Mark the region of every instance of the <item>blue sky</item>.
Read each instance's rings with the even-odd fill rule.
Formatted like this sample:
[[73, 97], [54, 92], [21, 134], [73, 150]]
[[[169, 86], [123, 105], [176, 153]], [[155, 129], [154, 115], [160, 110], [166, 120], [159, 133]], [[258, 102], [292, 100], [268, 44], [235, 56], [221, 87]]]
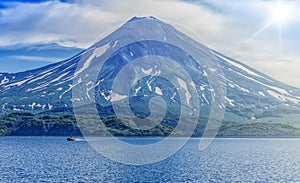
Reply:
[[[191, 0], [187, 1], [173, 0], [94, 0], [50, 1], [43, 0], [37, 1], [29, 1], [21, 0], [15, 1], [1, 0], [0, 5], [0, 72], [15, 72], [35, 68], [67, 58], [92, 44], [101, 34], [110, 29], [123, 23], [134, 16], [154, 16], [160, 19], [179, 24], [194, 32], [207, 42], [211, 47], [231, 57], [241, 61], [281, 81], [300, 87], [300, 40], [300, 1], [283, 1], [251, 0], [231, 0], [227, 1], [217, 0]], [[289, 11], [281, 12], [282, 8], [276, 8], [280, 3], [280, 7], [285, 7]]]

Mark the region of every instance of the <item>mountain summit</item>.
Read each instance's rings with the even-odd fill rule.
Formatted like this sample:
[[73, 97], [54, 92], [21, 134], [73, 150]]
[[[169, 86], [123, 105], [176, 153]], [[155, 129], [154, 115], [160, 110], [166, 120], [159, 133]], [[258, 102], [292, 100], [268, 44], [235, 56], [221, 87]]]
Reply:
[[[155, 105], [162, 101], [151, 99], [159, 97], [164, 100], [166, 108], [166, 114], [169, 118], [178, 116], [183, 106], [182, 97], [186, 98], [183, 104], [200, 109], [200, 117], [208, 118], [214, 101], [215, 94], [219, 92], [217, 86], [226, 88], [225, 103], [220, 103], [218, 107], [225, 110], [225, 121], [241, 123], [252, 123], [289, 124], [296, 128], [300, 126], [296, 119], [300, 116], [300, 90], [296, 88], [282, 83], [240, 62], [230, 58], [197, 42], [173, 27], [153, 17], [134, 17], [118, 29], [81, 53], [69, 59], [37, 69], [13, 74], [0, 73], [0, 114], [20, 111], [28, 111], [34, 113], [72, 113], [74, 101], [79, 108], [81, 103], [85, 106], [96, 102], [98, 112], [102, 116], [113, 116], [118, 108], [113, 108], [113, 103], [119, 106], [128, 102], [133, 113], [138, 116], [149, 116], [152, 109], [160, 109]], [[81, 91], [78, 96], [71, 95], [74, 90]], [[195, 88], [195, 93], [189, 92], [189, 87]], [[209, 79], [209, 75], [215, 75], [213, 82]], [[177, 82], [178, 86], [174, 85], [173, 80]], [[164, 76], [163, 71], [169, 73]], [[116, 93], [114, 89], [120, 90]]]

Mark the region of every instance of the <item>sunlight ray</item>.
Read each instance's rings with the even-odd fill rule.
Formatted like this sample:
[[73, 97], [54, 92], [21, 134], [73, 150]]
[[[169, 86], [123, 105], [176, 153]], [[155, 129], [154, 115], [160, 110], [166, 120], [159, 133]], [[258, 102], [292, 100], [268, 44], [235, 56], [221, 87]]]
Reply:
[[283, 47], [282, 46], [282, 27], [279, 23], [278, 25], [278, 42], [279, 46], [278, 44], [279, 48], [279, 58], [283, 57], [282, 56], [283, 49], [282, 51]]
[[268, 22], [264, 24], [261, 28], [249, 37], [246, 41], [246, 43], [249, 43], [250, 42], [259, 35], [263, 32], [269, 27], [272, 22], [273, 21], [268, 21]]

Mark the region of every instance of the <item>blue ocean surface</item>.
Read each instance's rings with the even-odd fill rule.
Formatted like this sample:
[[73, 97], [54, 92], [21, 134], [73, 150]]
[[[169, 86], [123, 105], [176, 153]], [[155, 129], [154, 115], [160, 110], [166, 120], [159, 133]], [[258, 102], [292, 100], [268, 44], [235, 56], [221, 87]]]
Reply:
[[[153, 164], [143, 165], [127, 165], [112, 161], [106, 158], [97, 152], [83, 139], [78, 141], [70, 142], [66, 141], [66, 137], [0, 137], [0, 183], [11, 182], [236, 182], [300, 182], [300, 139], [248, 139], [244, 138], [228, 139], [216, 139], [204, 151], [199, 151], [199, 139], [192, 139], [179, 151], [165, 160]], [[141, 142], [150, 143], [154, 143], [158, 140], [155, 138], [127, 138], [122, 139], [131, 143], [141, 144]]]

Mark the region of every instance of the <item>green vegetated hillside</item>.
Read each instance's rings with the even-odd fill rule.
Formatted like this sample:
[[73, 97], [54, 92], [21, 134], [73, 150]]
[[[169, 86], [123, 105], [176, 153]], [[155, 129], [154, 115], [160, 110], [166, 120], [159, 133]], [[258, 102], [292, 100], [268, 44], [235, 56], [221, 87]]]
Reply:
[[[17, 112], [13, 113], [7, 114], [0, 118], [0, 135], [4, 136], [5, 135], [32, 136], [58, 136], [77, 135], [81, 135], [81, 132], [76, 122], [74, 115], [66, 114], [53, 115], [45, 114], [39, 114], [35, 115], [30, 113], [24, 113]], [[120, 119], [114, 116], [108, 116], [104, 117], [100, 117], [106, 129], [113, 135], [116, 136], [166, 136], [170, 134], [174, 129], [173, 127], [166, 124], [160, 124], [148, 130], [139, 130], [131, 128], [122, 123]], [[86, 134], [93, 136], [109, 136], [108, 132], [104, 130], [104, 128], [95, 120], [93, 116], [79, 116], [81, 122], [80, 127]], [[125, 118], [126, 122], [133, 123], [130, 118]], [[179, 136], [183, 135], [179, 131], [174, 134]]]
[[[130, 117], [124, 117], [121, 119], [114, 116], [110, 116], [100, 117], [105, 127], [105, 130], [93, 116], [76, 116], [81, 121], [79, 130], [79, 128], [74, 115], [68, 114], [34, 114], [26, 112], [16, 112], [3, 115], [0, 119], [0, 136], [66, 136], [70, 135], [81, 136], [81, 129], [87, 134], [91, 136], [109, 136], [108, 130], [113, 136], [169, 136], [174, 130], [173, 136], [187, 136], [184, 132], [175, 130], [176, 122], [174, 119], [164, 119], [162, 123], [148, 130], [141, 130], [130, 128], [125, 124], [130, 124], [134, 126], [135, 120]], [[300, 137], [300, 129], [287, 124], [277, 123], [261, 123], [257, 122], [249, 123], [223, 122], [218, 134], [218, 137]], [[200, 119], [193, 135], [195, 137], [201, 137], [206, 125], [207, 119]]]

